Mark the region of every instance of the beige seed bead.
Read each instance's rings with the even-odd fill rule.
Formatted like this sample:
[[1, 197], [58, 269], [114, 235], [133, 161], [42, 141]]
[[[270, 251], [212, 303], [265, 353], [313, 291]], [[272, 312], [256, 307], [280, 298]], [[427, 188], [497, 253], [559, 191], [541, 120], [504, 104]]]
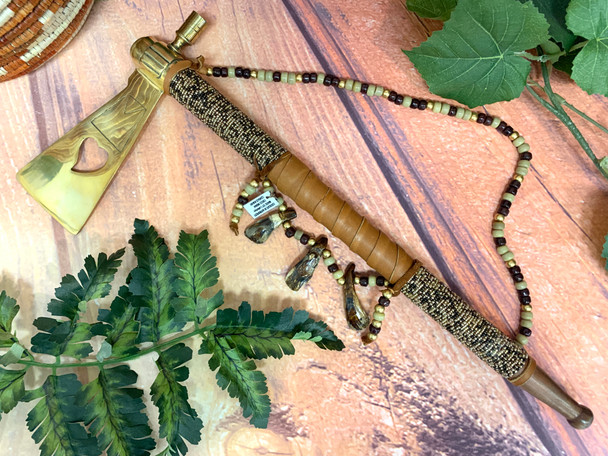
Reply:
[[244, 189], [240, 194], [240, 196], [246, 197], [250, 196]]
[[374, 320], [373, 320], [371, 324], [373, 326], [377, 328], [381, 328], [382, 326], [382, 321]]
[[296, 83], [302, 83], [303, 79], [302, 74], [297, 74], [296, 77]]
[[384, 297], [388, 298], [386, 299], [391, 299], [393, 296], [393, 294], [391, 290], [387, 289], [386, 291], [385, 289], [383, 293], [382, 293]]
[[316, 241], [313, 237], [309, 238], [308, 243], [307, 241], [308, 246], [311, 246], [315, 245]]
[[206, 74], [207, 76], [211, 76], [213, 75], [213, 71], [212, 67], [208, 67], [206, 70]]
[[339, 278], [337, 281], [338, 284], [340, 285], [344, 285], [345, 281], [346, 280], [342, 277], [343, 278]]
[[257, 70], [251, 70], [250, 75], [251, 78], [257, 79]]
[[331, 251], [327, 249], [325, 249], [322, 254], [324, 258], [329, 258], [331, 255]]
[[478, 118], [478, 114], [473, 112], [470, 118], [471, 123], [472, 122], [476, 122]]
[[515, 266], [516, 265], [516, 261], [514, 260], [510, 260], [506, 262], [506, 266], [509, 268], [511, 268]]
[[282, 226], [283, 226], [283, 228], [287, 229], [291, 227], [292, 226], [290, 222], [289, 221], [285, 221], [287, 222], [284, 222]]
[[[386, 89], [385, 89], [382, 94], [382, 95], [384, 98], [388, 98], [390, 94], [390, 90]], [[427, 103], [427, 107], [428, 109], [428, 105]]]
[[377, 335], [370, 333], [365, 337], [371, 342], [377, 340]]
[[359, 277], [355, 277], [354, 279], [354, 283], [356, 284], [360, 284], [360, 279]]
[[522, 175], [515, 173], [512, 178], [515, 180], [518, 180], [520, 183], [523, 182], [524, 178], [524, 175]]
[[510, 140], [513, 141], [519, 137], [519, 133], [516, 131], [514, 131], [509, 137]]
[[504, 220], [504, 216], [501, 214], [495, 214], [494, 219], [495, 220], [501, 222], [505, 221]]
[[273, 184], [268, 180], [264, 180], [263, 183], [263, 187], [267, 188], [271, 186]]
[[338, 86], [338, 88], [344, 89], [346, 84], [346, 81], [344, 80], [340, 80]]
[[377, 313], [385, 313], [385, 307], [379, 304], [377, 304], [374, 309], [374, 312]]
[[236, 203], [235, 206], [235, 208], [239, 209], [243, 209], [243, 205], [240, 203]]
[[232, 216], [234, 217], [231, 217], [231, 221], [232, 223], [236, 223], [238, 224], [240, 220], [240, 218], [236, 216]]
[[433, 110], [434, 108], [434, 102], [432, 101], [428, 101], [427, 104], [427, 110]]
[[526, 304], [521, 306], [521, 310], [524, 311], [531, 312], [532, 310], [532, 306], [528, 304]]
[[259, 186], [259, 182], [255, 179], [253, 180], [248, 184], [255, 188], [257, 188]]
[[283, 212], [286, 211], [287, 208], [285, 204], [281, 204], [279, 207], [279, 211]]

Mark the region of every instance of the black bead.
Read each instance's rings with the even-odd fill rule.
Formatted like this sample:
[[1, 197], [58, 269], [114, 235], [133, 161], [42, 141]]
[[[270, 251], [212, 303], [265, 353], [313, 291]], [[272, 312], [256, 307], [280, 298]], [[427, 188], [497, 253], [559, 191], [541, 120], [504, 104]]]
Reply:
[[511, 275], [513, 275], [521, 273], [521, 269], [518, 265], [508, 268], [508, 269]]
[[413, 98], [411, 102], [410, 107], [412, 109], [416, 109], [420, 106], [419, 105], [420, 100]]
[[310, 239], [310, 237], [309, 235], [304, 233], [300, 239], [300, 243], [304, 245], [306, 245]]
[[340, 78], [334, 76], [331, 80], [331, 85], [335, 87], [338, 87], [340, 82]]
[[248, 203], [248, 198], [245, 197], [241, 195], [237, 198], [237, 202], [243, 205]]
[[529, 152], [524, 152], [520, 154], [520, 159], [523, 160], [528, 160], [528, 161], [532, 160], [533, 155]]
[[502, 206], [498, 209], [497, 213], [506, 217], [507, 216], [509, 215], [509, 209], [505, 207]]
[[486, 119], [486, 115], [483, 113], [478, 113], [477, 121], [475, 122], [482, 124], [483, 124]]
[[525, 297], [520, 297], [520, 303], [526, 305], [531, 303], [531, 299], [530, 296], [523, 296]]
[[512, 275], [514, 281], [517, 282], [521, 282], [525, 279], [524, 278], [523, 274], [519, 273]]
[[506, 207], [508, 210], [511, 207], [512, 203], [510, 201], [506, 200], [501, 200], [500, 205], [502, 207]]
[[450, 106], [450, 108], [448, 112], [448, 116], [455, 116], [457, 112], [457, 107], [453, 106]]
[[519, 333], [527, 337], [531, 336], [532, 332], [530, 328], [525, 327], [521, 327], [520, 326]]
[[310, 83], [316, 83], [317, 81], [318, 76], [317, 73], [310, 73]]
[[359, 283], [360, 285], [365, 287], [368, 286], [369, 281], [368, 277], [364, 276], [363, 276], [359, 278]]
[[328, 271], [333, 274], [335, 272], [338, 270], [338, 265], [335, 263], [328, 266]]
[[513, 195], [517, 195], [518, 188], [510, 185], [507, 189], [506, 192], [511, 194]]
[[228, 77], [228, 68], [226, 67], [222, 67], [221, 70], [221, 77]]
[[503, 135], [508, 136], [510, 136], [514, 131], [512, 127], [508, 125], [507, 126], [503, 131]]
[[296, 231], [295, 229], [296, 228], [290, 227], [286, 229], [285, 232], [286, 237], [290, 238], [294, 236]]
[[221, 75], [221, 68], [219, 67], [214, 67], [213, 70], [213, 76], [216, 77], [220, 77]]
[[491, 116], [487, 115], [484, 122], [482, 123], [486, 126], [490, 126], [492, 123], [494, 119]]
[[402, 105], [404, 101], [404, 97], [403, 96], [398, 94], [395, 100], [395, 104], [398, 105]]
[[426, 109], [428, 104], [426, 100], [420, 100], [419, 103], [418, 109], [420, 110], [424, 110]]
[[305, 83], [309, 83], [310, 81], [310, 74], [308, 73], [304, 73], [302, 76], [302, 82]]
[[389, 92], [388, 101], [393, 102], [396, 100], [398, 94], [394, 91]]
[[376, 284], [381, 287], [385, 285], [386, 281], [386, 279], [382, 276], [378, 276], [376, 279]]
[[388, 307], [390, 304], [390, 300], [384, 296], [381, 296], [378, 301], [378, 303], [384, 307]]
[[367, 94], [367, 91], [369, 87], [369, 84], [367, 83], [362, 83], [361, 88], [361, 93], [363, 94]]
[[528, 288], [525, 288], [521, 290], [517, 290], [517, 291], [519, 298], [526, 297], [530, 296], [530, 292]]
[[243, 68], [241, 67], [236, 67], [235, 70], [235, 75], [238, 79], [239, 78], [243, 77]]
[[376, 335], [380, 333], [381, 329], [374, 326], [370, 324], [369, 329], [370, 334], [372, 334]]
[[494, 238], [495, 245], [498, 246], [503, 246], [507, 244], [506, 238], [502, 237], [496, 237], [498, 238]]
[[243, 69], [243, 78], [245, 79], [249, 79], [251, 76], [251, 70], [246, 68], [247, 69]]
[[325, 75], [323, 82], [323, 85], [328, 86], [330, 86], [332, 82], [333, 75]]
[[505, 123], [507, 122], [501, 121], [499, 125], [496, 128], [496, 130], [500, 133], [502, 133], [507, 126], [509, 126]]
[[277, 71], [276, 70], [273, 74], [273, 82], [280, 82], [281, 80], [281, 72]]
[[510, 183], [509, 185], [514, 187], [518, 189], [521, 187], [521, 182], [519, 180], [513, 179]]

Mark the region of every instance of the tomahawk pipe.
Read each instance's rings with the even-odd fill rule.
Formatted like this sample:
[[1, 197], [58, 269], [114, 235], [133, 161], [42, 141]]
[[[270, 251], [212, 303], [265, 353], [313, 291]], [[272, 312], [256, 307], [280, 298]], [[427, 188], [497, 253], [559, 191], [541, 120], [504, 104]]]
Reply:
[[[168, 93], [249, 161], [267, 174], [279, 191], [293, 199], [298, 206], [307, 211], [394, 286], [502, 376], [530, 393], [563, 415], [573, 427], [580, 429], [588, 427], [594, 418], [592, 412], [575, 401], [539, 368], [523, 347], [510, 339], [455, 294], [442, 282], [354, 210], [316, 177], [304, 164], [266, 133], [214, 88], [206, 82], [196, 70], [202, 66], [202, 57], [193, 62], [181, 54], [182, 47], [191, 44], [202, 30], [206, 21], [194, 11], [177, 32], [177, 38], [168, 45], [148, 37], [138, 39], [131, 48], [131, 54], [137, 66], [126, 88], [109, 102], [84, 120], [21, 170], [18, 175], [20, 182], [44, 207], [72, 233], [77, 233], [85, 223], [137, 138], [146, 121], [163, 93]], [[80, 172], [72, 169], [79, 159], [79, 146], [88, 137], [96, 139], [100, 146], [108, 151], [108, 162], [101, 168], [92, 172]]]

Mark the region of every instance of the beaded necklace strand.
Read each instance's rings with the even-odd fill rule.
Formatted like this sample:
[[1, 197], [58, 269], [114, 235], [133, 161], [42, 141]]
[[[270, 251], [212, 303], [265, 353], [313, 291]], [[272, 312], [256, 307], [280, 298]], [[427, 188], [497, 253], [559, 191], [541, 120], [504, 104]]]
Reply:
[[[523, 181], [529, 170], [532, 154], [529, 146], [521, 135], [498, 117], [437, 101], [419, 99], [397, 93], [382, 86], [350, 79], [345, 79], [329, 74], [311, 72], [304, 73], [286, 72], [238, 67], [215, 67], [203, 67], [201, 73], [214, 77], [253, 79], [260, 81], [271, 82], [314, 84], [343, 89], [372, 97], [381, 97], [397, 105], [422, 111], [427, 110], [491, 127], [511, 140], [519, 155], [514, 174], [509, 180], [493, 218], [491, 233], [498, 253], [503, 260], [513, 280], [521, 307], [518, 333], [515, 340], [522, 345], [526, 345], [532, 333], [532, 310], [530, 293], [520, 267], [516, 263], [513, 252], [508, 248], [504, 231], [506, 218]], [[373, 318], [366, 333], [362, 339], [364, 343], [374, 342], [380, 332], [385, 314], [385, 308], [389, 306], [391, 298], [398, 294], [399, 290], [393, 290], [392, 285], [381, 275], [355, 275], [353, 280], [356, 285], [385, 287], [374, 309]], [[243, 206], [249, 201], [250, 197], [260, 191], [276, 193], [279, 203], [279, 214], [288, 210], [282, 198], [269, 180], [262, 176], [253, 180], [243, 188], [233, 209], [230, 225], [233, 231], [238, 235], [238, 224], [243, 213]], [[320, 240], [293, 226], [287, 219], [281, 223], [288, 238], [294, 238], [302, 244], [311, 248]], [[338, 265], [330, 250], [326, 247], [322, 252], [323, 261], [329, 271], [340, 286], [344, 286], [345, 282], [344, 272]]]

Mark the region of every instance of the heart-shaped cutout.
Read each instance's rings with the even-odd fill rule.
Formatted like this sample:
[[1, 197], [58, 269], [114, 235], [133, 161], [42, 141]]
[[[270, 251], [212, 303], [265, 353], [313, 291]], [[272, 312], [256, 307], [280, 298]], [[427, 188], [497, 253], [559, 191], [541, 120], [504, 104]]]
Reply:
[[80, 172], [92, 172], [100, 169], [107, 163], [108, 157], [107, 151], [100, 146], [94, 138], [86, 138], [81, 145], [79, 151], [79, 159], [72, 169], [72, 170]]

